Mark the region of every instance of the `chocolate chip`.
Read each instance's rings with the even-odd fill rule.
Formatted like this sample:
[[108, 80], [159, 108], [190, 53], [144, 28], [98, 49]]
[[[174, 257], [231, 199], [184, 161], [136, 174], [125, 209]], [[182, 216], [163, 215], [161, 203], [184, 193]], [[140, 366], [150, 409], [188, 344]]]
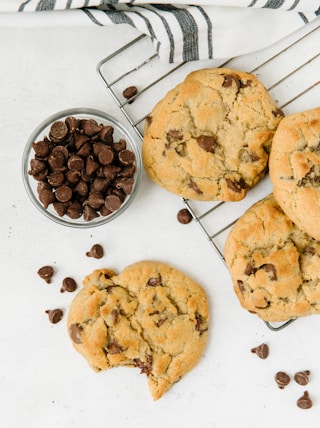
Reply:
[[94, 136], [95, 134], [99, 133], [103, 125], [99, 125], [96, 120], [92, 119], [82, 119], [81, 122], [81, 126], [84, 133], [86, 135], [90, 137]]
[[51, 283], [51, 280], [54, 273], [54, 270], [52, 266], [47, 265], [42, 267], [37, 272], [40, 277], [40, 278], [44, 279], [47, 283]]
[[[83, 217], [85, 221], [90, 221], [94, 219], [95, 218], [99, 217], [99, 215], [95, 209], [88, 205], [86, 205], [83, 210]], [[102, 216], [102, 213], [101, 214]]]
[[82, 342], [81, 334], [83, 330], [83, 329], [80, 324], [74, 323], [70, 325], [69, 329], [69, 333], [70, 337], [75, 344], [81, 344]]
[[172, 129], [167, 132], [167, 137], [168, 141], [174, 141], [178, 140], [179, 141], [183, 140], [183, 134], [178, 130]]
[[308, 384], [309, 380], [310, 371], [308, 370], [304, 370], [306, 371], [301, 371], [297, 372], [294, 376], [294, 380], [300, 385], [304, 385], [303, 386]]
[[60, 309], [55, 309], [51, 310], [46, 310], [45, 313], [47, 313], [49, 317], [49, 321], [53, 324], [55, 324], [59, 322], [63, 317], [63, 311]]
[[122, 202], [119, 196], [112, 194], [113, 195], [108, 195], [105, 200], [104, 204], [107, 209], [112, 212], [117, 211], [120, 207]]
[[278, 109], [272, 112], [275, 117], [280, 117], [278, 116], [283, 117], [285, 116], [283, 111], [279, 108]]
[[179, 223], [183, 224], [187, 224], [191, 222], [193, 218], [191, 213], [190, 212], [187, 208], [182, 208], [184, 209], [180, 209], [177, 214], [177, 219]]
[[198, 186], [196, 182], [194, 182], [191, 178], [189, 182], [189, 187], [193, 190], [198, 194], [202, 194], [203, 193], [199, 187]]
[[217, 145], [217, 138], [214, 136], [208, 136], [202, 135], [198, 137], [197, 138], [197, 143], [199, 144], [200, 148], [207, 152], [214, 153]]
[[231, 87], [233, 83], [234, 81], [238, 90], [239, 89], [241, 85], [241, 82], [238, 76], [229, 74], [224, 76], [224, 81], [222, 85], [222, 87]]
[[302, 409], [308, 409], [312, 407], [313, 405], [313, 403], [309, 395], [308, 391], [305, 391], [302, 397], [300, 397], [297, 401], [297, 406]]
[[251, 349], [251, 352], [256, 354], [259, 358], [264, 359], [265, 359], [268, 357], [269, 353], [269, 348], [267, 344], [263, 343], [262, 344], [258, 346]]
[[196, 323], [195, 330], [199, 332], [201, 336], [205, 331], [209, 330], [208, 329], [207, 327], [203, 328], [202, 327], [205, 321], [203, 317], [199, 314], [196, 314]]
[[60, 186], [64, 183], [65, 179], [63, 172], [59, 171], [53, 171], [48, 175], [47, 180], [50, 185], [55, 188]]
[[43, 141], [34, 142], [32, 143], [32, 147], [37, 157], [44, 158], [49, 154], [50, 150], [50, 145], [48, 141], [41, 140]]
[[[99, 162], [103, 165], [108, 165], [112, 163], [114, 158], [114, 153], [111, 149], [107, 148], [106, 148], [102, 150], [101, 150], [98, 155]], [[132, 153], [131, 151], [130, 153]]]
[[[128, 100], [136, 95], [138, 91], [136, 86], [130, 86], [125, 89], [124, 90], [122, 94], [124, 98], [126, 98]], [[131, 103], [133, 101], [132, 99]]]
[[98, 209], [104, 204], [105, 200], [101, 192], [95, 191], [94, 191], [90, 193], [86, 202], [85, 201], [86, 206], [87, 204], [91, 207], [95, 209]]
[[65, 162], [65, 157], [62, 151], [57, 151], [57, 150], [51, 152], [48, 158], [48, 163], [50, 167], [54, 170], [60, 169], [64, 166]]
[[70, 169], [79, 171], [84, 168], [85, 165], [84, 160], [82, 157], [77, 154], [78, 155], [72, 155], [68, 158], [68, 162], [67, 162], [69, 170]]
[[274, 265], [269, 263], [262, 266], [263, 269], [268, 273], [270, 273], [270, 280], [273, 281], [277, 280], [277, 273], [276, 269]]
[[153, 277], [149, 278], [148, 282], [147, 283], [148, 286], [162, 286], [162, 279], [160, 273], [158, 277]]
[[232, 190], [237, 193], [241, 193], [242, 190], [246, 189], [247, 186], [243, 178], [241, 178], [237, 181], [234, 181], [228, 178], [226, 178], [227, 186]]
[[114, 340], [114, 341], [109, 344], [107, 350], [109, 354], [118, 354], [122, 352], [123, 351], [123, 347], [120, 345]]
[[99, 244], [95, 244], [91, 247], [90, 251], [86, 252], [86, 256], [91, 257], [98, 259], [102, 258], [104, 254], [104, 252], [102, 246]]
[[60, 290], [62, 292], [66, 292], [64, 291], [71, 292], [72, 292], [76, 290], [77, 286], [76, 282], [73, 278], [69, 277], [65, 277], [62, 282], [62, 286]]
[[72, 219], [77, 219], [81, 217], [83, 213], [83, 209], [81, 204], [77, 202], [72, 202], [68, 207], [67, 206], [66, 215]]
[[241, 293], [243, 294], [245, 290], [245, 288], [242, 280], [237, 280], [237, 285]]
[[68, 128], [64, 121], [57, 121], [53, 123], [50, 129], [49, 136], [50, 139], [55, 142], [59, 142], [63, 141], [66, 137], [68, 133]]
[[284, 389], [290, 382], [290, 376], [286, 373], [282, 371], [278, 371], [275, 376], [275, 380], [277, 384], [280, 389]]
[[255, 267], [253, 262], [249, 262], [246, 267], [244, 273], [246, 275], [250, 276], [250, 275], [255, 273], [258, 270]]
[[46, 169], [46, 162], [42, 160], [36, 159], [31, 159], [30, 164], [31, 169], [30, 171], [30, 175], [38, 175], [38, 174]]
[[135, 161], [135, 156], [133, 152], [129, 150], [125, 149], [123, 150], [121, 150], [118, 154], [118, 158], [120, 162], [120, 164], [125, 166], [132, 165]]
[[52, 204], [55, 200], [55, 196], [52, 190], [46, 189], [45, 189], [39, 192], [39, 199], [42, 204], [43, 204], [44, 208], [48, 208], [50, 204]]
[[135, 366], [141, 369], [141, 373], [143, 374], [144, 373], [148, 375], [151, 373], [152, 369], [152, 355], [150, 355], [146, 354], [146, 358], [145, 356], [146, 361], [142, 361], [142, 360], [138, 358], [134, 359]]
[[60, 185], [56, 190], [55, 195], [58, 201], [62, 202], [66, 202], [72, 199], [72, 190], [69, 186], [65, 185]]

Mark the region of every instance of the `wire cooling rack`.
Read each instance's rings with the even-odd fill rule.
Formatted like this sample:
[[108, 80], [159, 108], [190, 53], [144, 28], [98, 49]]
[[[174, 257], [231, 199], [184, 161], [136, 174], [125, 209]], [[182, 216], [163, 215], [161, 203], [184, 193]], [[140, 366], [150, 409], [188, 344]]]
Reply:
[[[140, 139], [143, 138], [144, 121], [154, 106], [170, 89], [183, 80], [188, 73], [199, 68], [212, 67], [226, 67], [250, 72], [258, 77], [285, 114], [290, 114], [320, 106], [320, 20], [317, 19], [293, 34], [268, 48], [258, 52], [224, 60], [215, 60], [187, 62], [176, 64], [168, 64], [160, 61], [150, 38], [144, 35], [138, 35], [99, 62], [97, 72], [112, 97]], [[269, 179], [265, 177], [255, 188], [251, 190], [244, 200], [236, 203], [228, 202], [200, 202], [182, 199], [184, 203], [219, 257], [224, 262], [223, 249], [228, 233], [235, 222], [252, 204], [261, 199], [272, 191]], [[130, 86], [136, 86], [138, 90], [137, 94], [128, 100], [123, 97], [122, 91]], [[284, 323], [265, 323], [273, 331], [281, 330], [295, 320], [291, 319]]]

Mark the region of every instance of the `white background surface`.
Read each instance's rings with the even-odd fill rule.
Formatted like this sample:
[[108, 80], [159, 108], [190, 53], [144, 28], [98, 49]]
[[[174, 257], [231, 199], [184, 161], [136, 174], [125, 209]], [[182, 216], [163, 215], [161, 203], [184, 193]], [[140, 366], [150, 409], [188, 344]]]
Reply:
[[[26, 195], [21, 178], [21, 157], [26, 140], [38, 123], [54, 112], [71, 107], [90, 107], [103, 110], [125, 122], [123, 117], [97, 77], [96, 64], [122, 42], [123, 34], [134, 30], [127, 27], [97, 28], [0, 29], [0, 133], [1, 155], [0, 180], [0, 275], [0, 426], [4, 428], [19, 427], [135, 428], [164, 427], [206, 428], [213, 427], [263, 428], [268, 427], [315, 427], [319, 425], [320, 403], [320, 355], [319, 332], [320, 319], [316, 316], [299, 320], [280, 332], [272, 332], [258, 319], [240, 308], [233, 291], [228, 272], [194, 222], [183, 226], [176, 221], [176, 213], [182, 206], [181, 200], [155, 186], [144, 174], [138, 196], [126, 213], [111, 224], [89, 230], [75, 230], [54, 224], [36, 211]], [[120, 271], [128, 264], [143, 259], [160, 260], [182, 270], [202, 285], [207, 292], [210, 303], [211, 321], [208, 346], [198, 366], [187, 375], [157, 402], [151, 400], [145, 376], [140, 374], [138, 369], [116, 369], [97, 374], [91, 370], [84, 359], [73, 350], [66, 329], [66, 315], [59, 324], [51, 325], [44, 310], [60, 307], [66, 312], [74, 294], [60, 293], [61, 280], [66, 276], [73, 276], [80, 286], [82, 278], [96, 268], [105, 267]], [[292, 376], [297, 370], [311, 370], [310, 382], [306, 389], [292, 381], [285, 390], [278, 389], [274, 381], [275, 372], [285, 370]], [[46, 264], [54, 265], [56, 273], [51, 284], [47, 284], [36, 275], [38, 268]], [[249, 350], [264, 341], [271, 347], [268, 360], [261, 360]], [[309, 410], [300, 410], [295, 403], [307, 388], [315, 405]], [[85, 253], [95, 243], [101, 243], [106, 251], [103, 259], [97, 260], [86, 257]]]

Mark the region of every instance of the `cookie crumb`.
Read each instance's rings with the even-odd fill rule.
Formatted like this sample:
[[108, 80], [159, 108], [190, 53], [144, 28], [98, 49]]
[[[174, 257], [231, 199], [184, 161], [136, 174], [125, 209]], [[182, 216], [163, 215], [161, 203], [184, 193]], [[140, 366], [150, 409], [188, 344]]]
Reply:
[[46, 310], [45, 313], [47, 313], [49, 317], [49, 321], [53, 324], [55, 324], [59, 322], [63, 317], [63, 311], [60, 309], [55, 309], [51, 310]]
[[91, 257], [98, 259], [102, 258], [104, 254], [104, 252], [102, 246], [99, 244], [94, 244], [90, 250], [91, 251], [86, 252], [86, 256]]
[[47, 265], [42, 267], [37, 272], [40, 277], [40, 278], [44, 279], [47, 283], [51, 283], [51, 279], [54, 273], [54, 270], [52, 266]]

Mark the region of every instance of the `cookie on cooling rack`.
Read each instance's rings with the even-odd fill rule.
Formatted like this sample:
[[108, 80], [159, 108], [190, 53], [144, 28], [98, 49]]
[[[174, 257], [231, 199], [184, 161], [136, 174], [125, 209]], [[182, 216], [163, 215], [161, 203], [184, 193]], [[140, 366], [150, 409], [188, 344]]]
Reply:
[[73, 300], [68, 315], [68, 331], [75, 349], [86, 358], [92, 368], [97, 371], [119, 366], [138, 367], [148, 378], [150, 392], [156, 401], [177, 381], [197, 364], [204, 351], [208, 336], [208, 325], [209, 319], [207, 298], [203, 288], [181, 272], [163, 263], [150, 261], [141, 261], [127, 267], [118, 275], [107, 269], [96, 270], [84, 279], [83, 287]]
[[269, 159], [270, 179], [273, 185], [273, 191], [274, 195], [282, 209], [297, 226], [304, 230], [314, 238], [320, 240], [320, 107], [310, 110], [287, 116], [280, 124], [275, 134]]
[[284, 321], [293, 318], [320, 313], [320, 241], [316, 241], [309, 235], [297, 227], [282, 210], [276, 201], [272, 193], [249, 208], [236, 222], [228, 236], [225, 246], [224, 255], [233, 283], [235, 292], [242, 306], [249, 311], [256, 314], [265, 321], [276, 322]]
[[159, 185], [171, 192], [187, 199], [196, 200], [212, 200], [235, 201], [243, 199], [247, 193], [264, 175], [266, 171], [271, 143], [275, 131], [283, 115], [262, 84], [254, 75], [240, 71], [223, 68], [219, 69], [202, 69], [190, 73], [185, 80], [170, 91], [158, 103], [146, 119], [142, 147], [143, 164], [149, 176]]

